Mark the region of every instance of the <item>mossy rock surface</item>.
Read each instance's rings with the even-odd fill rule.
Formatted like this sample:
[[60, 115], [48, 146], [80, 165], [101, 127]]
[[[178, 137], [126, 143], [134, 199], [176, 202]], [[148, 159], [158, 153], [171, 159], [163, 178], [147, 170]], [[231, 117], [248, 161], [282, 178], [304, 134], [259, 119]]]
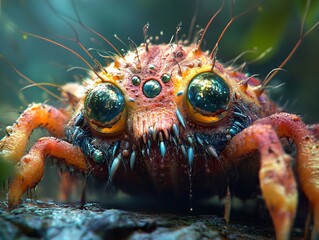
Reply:
[[[9, 211], [5, 202], [0, 202], [0, 239], [55, 239], [59, 240], [68, 239], [74, 240], [79, 239], [128, 239], [132, 240], [143, 239], [171, 240], [178, 239], [274, 239], [274, 233], [271, 226], [264, 226], [249, 224], [243, 224], [238, 220], [234, 223], [226, 224], [223, 218], [213, 215], [204, 215], [192, 216], [184, 214], [172, 214], [146, 213], [131, 211], [126, 211], [115, 209], [105, 209], [96, 204], [87, 204], [81, 208], [77, 206], [58, 204], [50, 202], [32, 201], [26, 201], [19, 208]], [[300, 239], [303, 232], [295, 230], [292, 239]], [[243, 222], [248, 222], [243, 219]]]

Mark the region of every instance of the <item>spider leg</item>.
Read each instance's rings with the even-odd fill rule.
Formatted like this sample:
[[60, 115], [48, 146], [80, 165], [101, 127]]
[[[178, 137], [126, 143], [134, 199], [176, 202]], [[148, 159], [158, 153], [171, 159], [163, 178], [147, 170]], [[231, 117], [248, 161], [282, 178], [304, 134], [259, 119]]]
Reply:
[[0, 158], [4, 159], [14, 164], [18, 162], [25, 153], [29, 138], [33, 130], [38, 127], [42, 127], [47, 129], [51, 135], [60, 138], [64, 136], [64, 128], [66, 124], [69, 117], [68, 113], [62, 110], [43, 104], [33, 104], [26, 109], [20, 116], [16, 122], [12, 127], [10, 131], [0, 142]]
[[315, 136], [316, 132], [308, 129], [298, 116], [286, 113], [278, 113], [257, 121], [255, 123], [267, 124], [271, 124], [276, 131], [279, 137], [287, 137], [292, 139], [297, 149], [297, 170], [302, 190], [303, 190], [309, 201], [313, 211], [314, 223], [314, 227], [312, 233], [312, 239], [319, 239], [319, 140]]
[[85, 173], [88, 167], [85, 158], [80, 148], [64, 141], [53, 137], [43, 137], [36, 142], [30, 150], [28, 154], [23, 157], [22, 158], [17, 165], [15, 174], [10, 183], [8, 195], [9, 207], [11, 208], [16, 206], [20, 203], [20, 199], [23, 193], [29, 189], [34, 187], [38, 183], [39, 183], [43, 175], [44, 169], [45, 160], [47, 156], [57, 158], [64, 162], [67, 166], [71, 166]]
[[241, 132], [232, 138], [223, 153], [223, 156], [230, 166], [240, 162], [241, 157], [254, 151], [258, 150], [260, 154], [260, 158], [261, 164], [259, 172], [259, 177], [262, 194], [273, 221], [276, 233], [276, 239], [289, 239], [291, 229], [295, 216], [298, 198], [298, 193], [295, 180], [291, 166], [291, 157], [285, 153], [276, 132], [270, 124], [254, 124]]
[[81, 171], [85, 171], [86, 165], [83, 155], [79, 148], [63, 141], [53, 138], [42, 138], [32, 147], [29, 153], [25, 157], [26, 151], [26, 147], [29, 141], [29, 138], [35, 128], [41, 127], [47, 129], [53, 137], [62, 138], [64, 137], [65, 126], [69, 118], [69, 112], [44, 104], [34, 104], [30, 106], [23, 112], [7, 134], [0, 142], [0, 158], [8, 161], [13, 164], [17, 164], [15, 175], [10, 184], [8, 198], [9, 196], [9, 206], [13, 207], [19, 204], [21, 196], [26, 190], [35, 186], [39, 182], [43, 175], [44, 161], [47, 155], [63, 159], [67, 165], [72, 165]]

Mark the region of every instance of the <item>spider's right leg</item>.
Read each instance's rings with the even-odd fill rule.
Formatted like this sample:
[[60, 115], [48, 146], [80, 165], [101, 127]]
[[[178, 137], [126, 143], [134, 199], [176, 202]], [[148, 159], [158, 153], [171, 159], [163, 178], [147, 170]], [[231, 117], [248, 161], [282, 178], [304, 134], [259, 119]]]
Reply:
[[46, 157], [49, 156], [56, 158], [62, 161], [67, 166], [73, 167], [82, 172], [87, 172], [89, 166], [86, 161], [84, 155], [79, 147], [71, 144], [62, 140], [52, 137], [43, 137], [36, 142], [30, 150], [28, 154], [22, 157], [16, 167], [16, 171], [14, 176], [11, 180], [9, 188], [8, 196], [9, 206], [11, 208], [16, 206], [20, 203], [20, 199], [23, 193], [32, 188], [36, 186], [40, 181], [43, 175]]

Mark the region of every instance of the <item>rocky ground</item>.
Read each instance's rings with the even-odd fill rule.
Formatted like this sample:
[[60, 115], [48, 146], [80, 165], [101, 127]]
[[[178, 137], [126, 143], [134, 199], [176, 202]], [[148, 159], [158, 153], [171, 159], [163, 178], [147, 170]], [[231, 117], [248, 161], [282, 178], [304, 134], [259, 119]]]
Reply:
[[[156, 240], [184, 239], [274, 239], [274, 234], [271, 224], [265, 227], [255, 223], [241, 223], [240, 219], [237, 219], [230, 224], [226, 224], [222, 217], [211, 215], [166, 214], [152, 213], [147, 213], [132, 211], [126, 211], [115, 209], [105, 209], [96, 204], [87, 204], [82, 208], [75, 206], [58, 204], [50, 202], [32, 201], [26, 201], [19, 208], [9, 211], [5, 202], [0, 202], [0, 239], [54, 239], [58, 240], [69, 239], [73, 240], [80, 239], [90, 239], [94, 240], [105, 239], [158, 239]], [[293, 233], [292, 239], [301, 239], [303, 232], [299, 229], [295, 229]]]

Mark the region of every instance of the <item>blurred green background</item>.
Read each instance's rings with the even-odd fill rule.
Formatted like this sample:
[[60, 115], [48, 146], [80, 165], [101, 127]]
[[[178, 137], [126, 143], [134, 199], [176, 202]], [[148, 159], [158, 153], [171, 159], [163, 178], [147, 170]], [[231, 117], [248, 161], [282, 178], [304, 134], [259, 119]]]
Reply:
[[[71, 29], [61, 18], [64, 14], [76, 18], [71, 0], [55, 0], [50, 2], [56, 8], [60, 18], [52, 11], [46, 1], [30, 0], [1, 0], [0, 39], [0, 53], [8, 59], [23, 73], [34, 81], [39, 83], [48, 82], [60, 85], [77, 79], [86, 72], [78, 70], [67, 72], [68, 67], [77, 66], [85, 67], [81, 61], [73, 55], [63, 49], [41, 40], [25, 36], [12, 28], [11, 23], [22, 30], [51, 38], [63, 43], [85, 56], [82, 50], [72, 41], [68, 41], [65, 37], [74, 38], [74, 34]], [[129, 36], [137, 45], [143, 41], [142, 27], [148, 22], [150, 23], [149, 36], [159, 35], [162, 30], [163, 34], [158, 42], [168, 42], [175, 31], [177, 25], [182, 21], [182, 28], [180, 36], [187, 35], [191, 20], [198, 3], [198, 13], [195, 32], [204, 27], [220, 5], [222, 1], [204, 0], [199, 1], [171, 0], [75, 0], [75, 6], [84, 23], [109, 39], [119, 49], [126, 48], [112, 36], [116, 33], [126, 44]], [[265, 0], [258, 7], [236, 21], [226, 33], [219, 46], [218, 57], [221, 62], [226, 62], [234, 58], [244, 51], [258, 48], [258, 53], [245, 55], [238, 63], [254, 59], [266, 49], [272, 48], [271, 52], [262, 59], [247, 66], [246, 71], [252, 74], [258, 73], [262, 79], [285, 58], [298, 39], [301, 21], [305, 7], [305, 0]], [[318, 99], [319, 83], [317, 73], [319, 66], [319, 27], [308, 36], [288, 64], [284, 68], [288, 71], [279, 73], [270, 84], [275, 86], [285, 82], [284, 86], [274, 89], [270, 89], [269, 93], [278, 104], [283, 105], [288, 102], [287, 111], [300, 114], [307, 123], [319, 122], [319, 106]], [[29, 83], [23, 79], [4, 61], [0, 61], [0, 137], [4, 136], [4, 128], [15, 120], [23, 109], [31, 102], [46, 102], [57, 105], [57, 101], [38, 88], [29, 88], [21, 92], [20, 90]], [[205, 49], [211, 49], [222, 30], [230, 18], [230, 4], [228, 0], [222, 12], [210, 27], [205, 37]], [[114, 51], [94, 35], [87, 31], [77, 24], [71, 21], [76, 30], [81, 42], [88, 48], [94, 48], [109, 51]], [[313, 1], [305, 26], [308, 30], [319, 18], [319, 1]], [[236, 15], [246, 10], [258, 1], [252, 0], [237, 0], [232, 11]], [[56, 91], [53, 87], [49, 90]]]

